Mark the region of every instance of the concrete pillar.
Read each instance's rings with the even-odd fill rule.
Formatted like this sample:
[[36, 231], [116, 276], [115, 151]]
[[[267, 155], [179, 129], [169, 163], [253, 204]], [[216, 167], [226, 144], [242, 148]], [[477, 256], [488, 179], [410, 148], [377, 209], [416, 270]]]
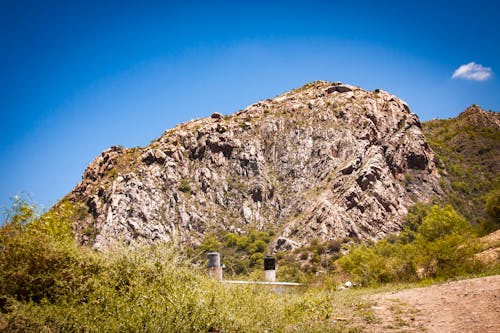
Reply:
[[218, 281], [222, 281], [222, 269], [220, 261], [220, 254], [217, 252], [211, 252], [207, 254], [208, 264], [207, 263], [208, 275], [213, 278], [214, 278]]
[[276, 271], [275, 258], [271, 256], [266, 256], [264, 259], [264, 272], [265, 276], [264, 277], [266, 282], [275, 282], [276, 280]]

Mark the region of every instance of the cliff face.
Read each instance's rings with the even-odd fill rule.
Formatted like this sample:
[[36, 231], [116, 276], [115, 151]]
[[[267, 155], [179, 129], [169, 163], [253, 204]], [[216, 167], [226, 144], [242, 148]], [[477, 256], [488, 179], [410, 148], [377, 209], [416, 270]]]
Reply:
[[69, 200], [85, 206], [89, 214], [75, 224], [75, 231], [81, 242], [100, 249], [117, 240], [170, 241], [197, 245], [205, 233], [219, 229], [242, 232], [248, 227], [275, 230], [278, 238], [275, 247], [282, 248], [296, 243], [305, 244], [315, 237], [324, 240], [355, 236], [365, 239], [376, 239], [401, 229], [401, 221], [409, 206], [417, 200], [424, 201], [442, 193], [433, 154], [424, 139], [419, 121], [403, 101], [384, 91], [371, 92], [350, 85], [319, 81], [274, 98], [256, 103], [230, 116], [214, 114], [209, 118], [193, 120], [170, 129], [147, 147], [130, 149], [113, 147], [105, 151], [88, 166], [82, 180], [68, 196]]

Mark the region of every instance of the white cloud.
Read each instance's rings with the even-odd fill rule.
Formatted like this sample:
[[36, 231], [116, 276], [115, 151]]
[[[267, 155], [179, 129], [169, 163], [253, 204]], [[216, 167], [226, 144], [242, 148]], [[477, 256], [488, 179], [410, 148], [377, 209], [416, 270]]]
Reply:
[[481, 65], [474, 62], [470, 62], [470, 63], [462, 65], [457, 69], [455, 71], [452, 76], [452, 79], [459, 78], [469, 80], [480, 81], [484, 81], [488, 79], [492, 76], [492, 71], [490, 67], [484, 67]]

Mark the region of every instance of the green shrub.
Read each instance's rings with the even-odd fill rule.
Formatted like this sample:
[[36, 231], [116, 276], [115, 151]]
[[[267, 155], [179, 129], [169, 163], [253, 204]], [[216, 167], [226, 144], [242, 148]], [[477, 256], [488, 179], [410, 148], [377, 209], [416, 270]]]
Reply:
[[199, 251], [203, 253], [214, 252], [219, 252], [221, 249], [222, 245], [218, 240], [213, 234], [211, 234], [206, 236], [203, 242], [199, 247]]
[[250, 260], [251, 266], [255, 266], [262, 267], [264, 259], [264, 255], [258, 251], [250, 256]]
[[178, 190], [184, 193], [191, 193], [192, 191], [191, 186], [189, 180], [185, 179], [182, 179], [178, 188]]
[[74, 212], [73, 206], [67, 202], [62, 202], [58, 208], [50, 211], [41, 217], [37, 217], [34, 208], [25, 202], [15, 206], [13, 212], [10, 216], [10, 220], [0, 228], [0, 296], [4, 302], [9, 299], [13, 299], [21, 301], [44, 302], [54, 302], [62, 297], [72, 297], [74, 293], [79, 293], [81, 284], [88, 279], [88, 274], [95, 270], [95, 264], [90, 256], [81, 257], [85, 250], [77, 247], [74, 241], [70, 226]]
[[497, 225], [500, 225], [500, 189], [497, 188], [489, 192], [486, 196], [485, 202], [486, 208], [486, 210], [488, 214], [493, 220]]
[[4, 214], [6, 217], [5, 224], [20, 225], [24, 225], [34, 221], [38, 214], [36, 206], [28, 201], [28, 200], [16, 195], [16, 196], [11, 199], [11, 206], [7, 209], [5, 209]]
[[206, 236], [205, 239], [197, 249], [188, 251], [190, 256], [199, 258], [199, 261], [203, 261], [207, 252], [217, 251], [221, 253], [226, 270], [226, 275], [247, 275], [255, 269], [260, 269], [263, 264], [263, 259], [272, 238], [272, 231], [267, 232], [250, 229], [246, 233], [238, 234], [231, 232], [217, 232]]
[[237, 235], [233, 233], [229, 232], [225, 234], [224, 239], [225, 237], [224, 244], [227, 247], [236, 247], [239, 239]]
[[259, 253], [264, 253], [267, 247], [267, 243], [262, 240], [257, 240], [255, 241], [247, 247], [248, 253], [252, 254]]
[[336, 261], [337, 265], [359, 282], [365, 284], [372, 284], [403, 281], [414, 281], [425, 278], [446, 278], [472, 272], [481, 269], [472, 258], [474, 253], [474, 239], [471, 232], [471, 227], [463, 217], [454, 210], [452, 205], [443, 207], [435, 206], [425, 208], [421, 206], [415, 207], [409, 216], [409, 223], [401, 234], [378, 242], [372, 245], [354, 245], [350, 247], [348, 253]]
[[471, 230], [471, 229], [465, 218], [456, 212], [454, 208], [450, 205], [442, 207], [436, 205], [431, 207], [431, 208], [423, 219], [421, 224], [418, 228], [417, 231], [420, 237], [427, 242], [432, 242], [447, 236], [455, 234], [458, 234], [466, 236]]

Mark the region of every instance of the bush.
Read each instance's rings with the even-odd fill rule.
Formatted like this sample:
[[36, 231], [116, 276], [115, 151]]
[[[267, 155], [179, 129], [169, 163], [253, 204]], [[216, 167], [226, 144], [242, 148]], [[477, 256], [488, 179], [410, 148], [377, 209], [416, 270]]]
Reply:
[[440, 207], [436, 205], [431, 207], [431, 208], [423, 219], [421, 225], [418, 227], [417, 232], [424, 242], [432, 242], [450, 235], [463, 235], [465, 236], [472, 231], [466, 220], [461, 215], [457, 213], [451, 205]]
[[339, 252], [341, 250], [342, 246], [342, 242], [338, 240], [330, 240], [332, 241], [328, 241], [326, 245], [328, 251], [331, 253]]
[[498, 227], [500, 224], [500, 189], [495, 189], [491, 191], [486, 195], [485, 203], [486, 205], [486, 210], [488, 214], [497, 225]]
[[211, 234], [206, 236], [202, 244], [200, 245], [199, 250], [203, 253], [214, 252], [219, 252], [222, 246], [221, 244], [214, 235]]
[[238, 237], [236, 234], [229, 232], [225, 234], [225, 238], [224, 245], [227, 247], [233, 247], [237, 246], [238, 241]]
[[243, 234], [238, 234], [231, 232], [224, 232], [214, 233], [206, 236], [202, 244], [195, 250], [187, 251], [190, 256], [204, 260], [207, 252], [217, 251], [220, 252], [226, 269], [226, 274], [233, 275], [247, 275], [255, 269], [260, 269], [263, 264], [263, 259], [271, 239], [272, 231], [266, 232], [251, 229]]
[[264, 260], [264, 256], [262, 253], [256, 252], [250, 256], [250, 260], [251, 266], [255, 266], [262, 267]]
[[94, 271], [95, 266], [91, 256], [86, 256], [84, 261], [80, 256], [85, 250], [79, 250], [74, 242], [70, 227], [71, 217], [75, 215], [73, 207], [67, 202], [60, 205], [58, 213], [50, 211], [42, 217], [37, 217], [36, 209], [25, 202], [15, 202], [9, 221], [0, 228], [0, 296], [5, 303], [9, 299], [39, 303], [43, 301], [53, 303], [61, 297], [69, 297], [80, 292], [80, 285], [88, 278], [88, 274]]
[[255, 241], [247, 247], [248, 251], [248, 253], [252, 254], [259, 253], [264, 253], [267, 247], [267, 243], [262, 240], [257, 240]]
[[472, 272], [481, 268], [472, 260], [474, 252], [474, 239], [471, 233], [471, 228], [464, 218], [454, 210], [452, 206], [448, 205], [444, 207], [434, 206], [424, 209], [420, 206], [416, 208], [410, 216], [410, 224], [406, 226], [400, 236], [394, 236], [389, 239], [380, 241], [372, 245], [357, 245], [351, 246], [348, 253], [336, 261], [337, 265], [359, 282], [365, 284], [372, 284], [403, 281], [414, 281], [425, 278], [444, 278]]
[[191, 186], [189, 180], [185, 179], [182, 179], [178, 188], [178, 190], [184, 193], [189, 193], [189, 195], [192, 191]]

